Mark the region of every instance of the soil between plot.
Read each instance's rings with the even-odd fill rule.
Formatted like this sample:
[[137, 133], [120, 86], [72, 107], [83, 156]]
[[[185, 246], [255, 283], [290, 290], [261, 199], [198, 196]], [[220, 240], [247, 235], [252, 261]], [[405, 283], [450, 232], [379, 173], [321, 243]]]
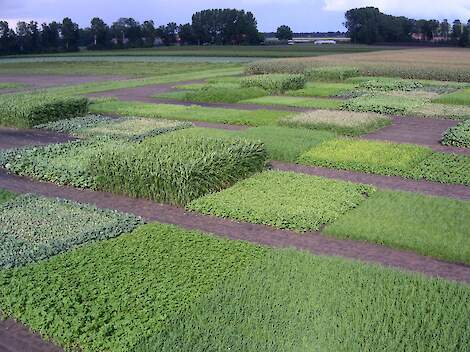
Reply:
[[0, 149], [5, 149], [16, 148], [31, 145], [42, 145], [56, 143], [62, 143], [77, 139], [69, 135], [36, 129], [20, 129], [0, 127]]

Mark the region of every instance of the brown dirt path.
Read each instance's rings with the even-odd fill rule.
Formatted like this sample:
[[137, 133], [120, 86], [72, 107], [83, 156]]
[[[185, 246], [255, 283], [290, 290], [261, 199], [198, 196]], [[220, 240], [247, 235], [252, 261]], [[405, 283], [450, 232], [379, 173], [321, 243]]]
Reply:
[[39, 145], [55, 143], [61, 143], [77, 139], [66, 134], [57, 133], [43, 130], [35, 129], [18, 129], [12, 128], [0, 127], [0, 149], [4, 149], [15, 148], [30, 145]]
[[443, 133], [449, 128], [457, 125], [460, 121], [445, 119], [422, 118], [406, 117], [392, 117], [393, 124], [361, 137], [365, 139], [376, 140], [383, 140], [401, 143], [408, 143], [424, 145], [431, 147], [434, 151], [457, 153], [470, 155], [470, 148], [463, 148], [444, 146], [440, 144]]
[[281, 230], [266, 226], [240, 222], [189, 212], [182, 208], [164, 204], [160, 204], [144, 199], [138, 199], [101, 192], [58, 186], [54, 184], [34, 181], [27, 178], [7, 174], [5, 170], [0, 169], [0, 187], [19, 193], [35, 193], [50, 197], [59, 197], [80, 202], [95, 204], [97, 207], [114, 209], [135, 214], [142, 217], [146, 220], [178, 225], [184, 228], [193, 229], [211, 233], [234, 240], [244, 240], [259, 244], [277, 247], [292, 247], [309, 251], [315, 254], [337, 256], [390, 266], [420, 273], [430, 276], [435, 276], [470, 284], [470, 266], [447, 262], [419, 255], [412, 252], [397, 250], [364, 242], [334, 239], [315, 232], [308, 233], [301, 235], [291, 231]]
[[42, 339], [40, 336], [32, 332], [25, 326], [10, 319], [5, 320], [0, 320], [0, 352], [59, 352], [63, 350], [55, 345]]

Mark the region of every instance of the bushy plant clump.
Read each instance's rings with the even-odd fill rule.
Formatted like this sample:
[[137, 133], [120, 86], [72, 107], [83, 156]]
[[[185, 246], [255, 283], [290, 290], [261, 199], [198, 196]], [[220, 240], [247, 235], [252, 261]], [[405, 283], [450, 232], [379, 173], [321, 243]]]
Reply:
[[223, 189], [248, 176], [263, 169], [266, 165], [267, 153], [262, 143], [239, 140], [225, 140], [201, 137], [187, 138], [169, 135], [146, 139], [141, 144], [119, 149], [109, 149], [99, 154], [91, 163], [91, 169], [94, 173], [99, 188], [108, 191], [175, 204], [184, 204], [205, 194]]
[[308, 80], [315, 81], [343, 81], [349, 78], [359, 76], [359, 70], [352, 67], [347, 67], [333, 66], [331, 67], [319, 67], [306, 70], [305, 74]]
[[242, 221], [268, 225], [283, 229], [289, 229], [301, 232], [319, 229], [321, 225], [334, 221], [338, 217], [363, 202], [366, 195], [375, 191], [372, 187], [289, 172], [271, 172], [265, 172], [240, 182], [234, 186], [218, 193], [214, 193], [195, 200], [188, 205], [188, 209], [206, 214], [230, 218]]
[[470, 219], [468, 215], [470, 211], [470, 202], [403, 192], [381, 191], [375, 193], [363, 204], [339, 218], [336, 222], [327, 226], [324, 232], [336, 237], [350, 239], [373, 242], [395, 248], [411, 250], [421, 254], [431, 256], [445, 260], [470, 264], [470, 245], [468, 241], [468, 230], [470, 226]]
[[311, 129], [328, 130], [342, 134], [352, 136], [368, 133], [391, 124], [391, 120], [383, 115], [372, 113], [365, 113], [348, 111], [328, 110], [315, 110], [298, 114], [280, 120], [280, 124], [283, 125], [293, 127], [301, 127]]
[[423, 83], [415, 80], [395, 79], [393, 78], [380, 77], [376, 78], [370, 78], [360, 83], [359, 86], [360, 89], [364, 89], [370, 91], [410, 91], [420, 89], [424, 87]]
[[0, 271], [0, 306], [4, 315], [14, 317], [42, 335], [51, 339], [68, 350], [78, 350], [86, 352], [110, 351], [117, 352], [129, 351], [141, 340], [162, 329], [169, 317], [187, 310], [195, 301], [219, 283], [252, 264], [264, 255], [265, 249], [243, 242], [223, 240], [197, 232], [185, 231], [176, 227], [157, 224], [141, 226], [133, 232], [105, 241], [96, 242], [42, 262], [10, 270]]
[[15, 94], [10, 94], [0, 95], [0, 125], [7, 126], [26, 128], [36, 125], [52, 121], [85, 115], [88, 110], [88, 99], [85, 97], [60, 97], [45, 93], [19, 93]]
[[244, 77], [240, 82], [242, 88], [256, 87], [261, 88], [271, 93], [281, 93], [290, 90], [296, 90], [304, 88], [306, 81], [306, 76], [299, 74], [267, 74], [265, 75], [257, 75]]
[[142, 222], [139, 218], [129, 215], [110, 210], [102, 210], [90, 205], [85, 205], [65, 200], [44, 198], [33, 195], [21, 195], [5, 203], [0, 206], [0, 268], [8, 268], [46, 259], [59, 253], [88, 242], [115, 237], [123, 233], [131, 231]]
[[432, 150], [426, 147], [408, 144], [398, 144], [386, 142], [350, 139], [337, 139], [324, 142], [301, 155], [299, 159], [300, 163], [317, 166], [338, 168], [392, 176], [417, 177], [416, 166], [432, 154]]
[[446, 130], [441, 141], [442, 145], [461, 147], [470, 147], [470, 120], [468, 120], [463, 122], [456, 126], [450, 128]]
[[286, 74], [304, 74], [306, 70], [312, 67], [311, 63], [307, 62], [304, 60], [258, 60], [253, 62], [252, 62], [245, 67], [245, 73], [249, 75], [273, 74], [277, 74], [281, 73]]
[[427, 101], [422, 98], [399, 94], [369, 94], [345, 101], [342, 105], [342, 109], [351, 111], [366, 112], [372, 112], [393, 115], [406, 115], [415, 109], [418, 109], [423, 106]]
[[96, 188], [95, 177], [90, 172], [90, 161], [95, 159], [99, 154], [109, 149], [115, 150], [116, 149], [125, 148], [128, 142], [122, 141], [106, 139], [97, 139], [80, 141], [76, 141], [60, 144], [54, 144], [43, 146], [23, 148], [3, 151], [0, 151], [0, 165], [4, 167], [11, 172], [23, 176], [28, 176], [38, 180], [53, 182], [62, 185], [70, 185], [83, 188]]
[[352, 352], [376, 351], [439, 352], [466, 352], [470, 335], [468, 327], [468, 312], [470, 308], [470, 289], [468, 285], [449, 282], [339, 258], [313, 256], [307, 253], [294, 250], [273, 250], [265, 257], [229, 280], [222, 282], [183, 313], [173, 315], [166, 326], [151, 338], [142, 342], [135, 352], [257, 351], [281, 352], [288, 351], [319, 351]]

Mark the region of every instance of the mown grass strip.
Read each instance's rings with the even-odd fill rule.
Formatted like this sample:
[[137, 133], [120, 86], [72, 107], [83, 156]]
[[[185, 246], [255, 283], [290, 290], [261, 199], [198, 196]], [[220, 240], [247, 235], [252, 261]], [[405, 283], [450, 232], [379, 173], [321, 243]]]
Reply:
[[360, 240], [377, 243], [394, 248], [411, 250], [421, 254], [455, 262], [470, 264], [470, 245], [468, 239], [468, 230], [470, 226], [470, 220], [468, 216], [470, 212], [470, 202], [421, 195], [410, 193], [386, 191], [378, 191], [370, 196], [368, 200], [341, 217], [334, 223], [327, 226], [324, 232], [337, 238]]
[[267, 96], [265, 97], [255, 98], [242, 101], [240, 103], [247, 103], [261, 105], [275, 105], [293, 107], [307, 108], [318, 109], [340, 109], [343, 103], [343, 101], [337, 99], [315, 98], [298, 97], [284, 96]]

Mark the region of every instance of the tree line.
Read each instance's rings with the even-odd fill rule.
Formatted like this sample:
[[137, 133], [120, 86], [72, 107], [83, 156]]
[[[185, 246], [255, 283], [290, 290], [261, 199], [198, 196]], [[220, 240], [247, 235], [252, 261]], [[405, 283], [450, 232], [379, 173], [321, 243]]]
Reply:
[[345, 25], [348, 31], [348, 35], [353, 43], [371, 44], [384, 42], [399, 43], [411, 42], [415, 40], [424, 41], [437, 41], [464, 47], [470, 46], [470, 19], [466, 24], [457, 19], [451, 25], [446, 18], [441, 22], [435, 19], [429, 20], [421, 19], [417, 20], [401, 16], [393, 16], [382, 13], [378, 8], [370, 7], [365, 7], [348, 10], [345, 15], [346, 19]]
[[61, 22], [39, 23], [35, 21], [26, 22], [22, 21], [18, 22], [15, 29], [9, 27], [8, 22], [0, 20], [0, 54], [20, 54], [76, 51], [81, 47], [86, 47], [91, 50], [122, 48], [131, 48], [152, 47], [156, 45], [170, 45], [178, 43], [192, 45], [217, 44], [225, 45], [256, 44], [260, 43], [263, 39], [257, 28], [257, 21], [252, 13], [234, 9], [208, 9], [193, 14], [191, 23], [181, 24], [179, 25], [173, 22], [163, 25], [157, 26], [153, 20], [147, 20], [141, 23], [132, 18], [121, 18], [109, 25], [100, 18], [96, 17], [91, 20], [88, 27], [82, 28], [69, 17], [64, 18]]

